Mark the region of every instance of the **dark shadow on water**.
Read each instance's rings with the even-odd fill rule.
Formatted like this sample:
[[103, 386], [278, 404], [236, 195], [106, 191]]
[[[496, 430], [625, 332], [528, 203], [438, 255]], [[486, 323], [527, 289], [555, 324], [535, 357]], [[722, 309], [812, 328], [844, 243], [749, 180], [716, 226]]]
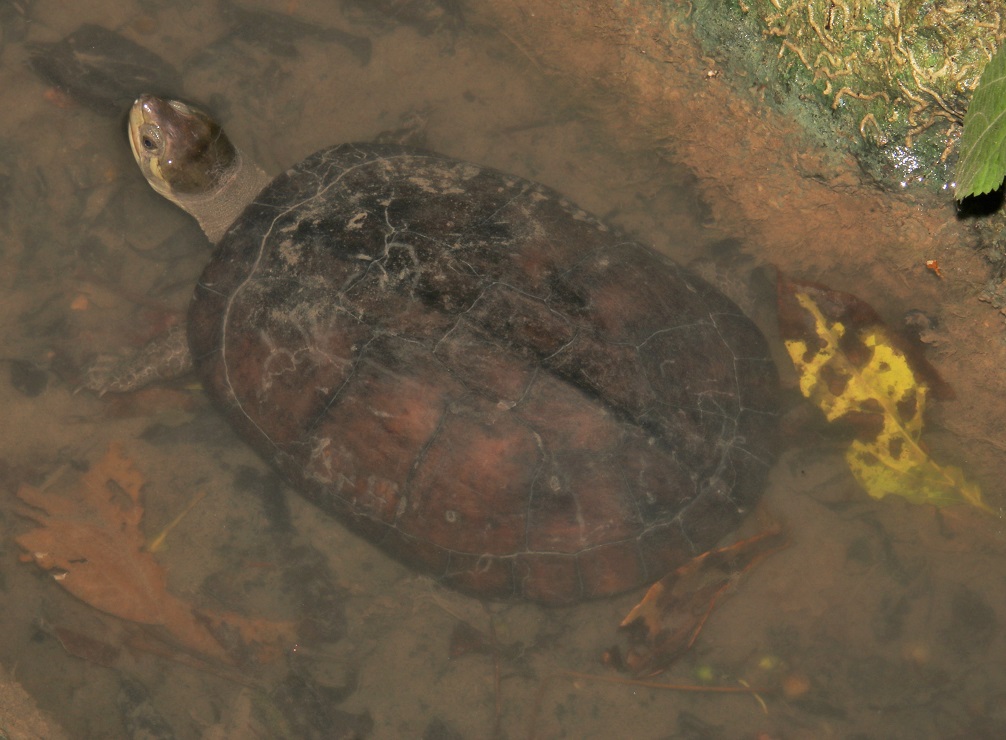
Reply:
[[989, 217], [1001, 211], [1006, 197], [1006, 190], [1001, 186], [995, 191], [984, 194], [966, 197], [957, 204], [957, 216], [959, 220], [974, 220]]

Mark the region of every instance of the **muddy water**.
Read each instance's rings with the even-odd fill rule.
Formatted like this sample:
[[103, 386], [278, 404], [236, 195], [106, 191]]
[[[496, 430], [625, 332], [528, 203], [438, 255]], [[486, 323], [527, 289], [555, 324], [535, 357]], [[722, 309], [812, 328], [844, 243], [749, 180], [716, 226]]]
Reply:
[[[792, 533], [792, 546], [753, 572], [714, 615], [696, 647], [666, 675], [667, 682], [766, 686], [764, 697], [691, 694], [569, 677], [564, 671], [612, 676], [600, 663], [601, 652], [615, 641], [615, 627], [637, 596], [565, 610], [481, 603], [437, 588], [348, 534], [283, 489], [217, 418], [197, 390], [180, 385], [115, 399], [73, 393], [78, 367], [92, 354], [140, 344], [180, 317], [208, 251], [199, 230], [149, 189], [133, 166], [119, 116], [98, 113], [39, 79], [28, 67], [29, 43], [55, 42], [85, 23], [99, 24], [145, 46], [178, 70], [183, 95], [213, 105], [234, 140], [274, 173], [324, 145], [386, 134], [542, 181], [686, 263], [736, 246], [810, 279], [831, 273], [835, 263], [789, 246], [769, 255], [758, 240], [785, 244], [786, 222], [760, 223], [740, 197], [738, 212], [728, 213], [710, 186], [708, 159], [682, 156], [692, 167], [671, 164], [646, 137], [613, 139], [603, 109], [574, 95], [526, 38], [490, 16], [452, 14], [438, 4], [300, 2], [210, 6], [188, 3], [65, 3], [1, 3], [4, 45], [0, 65], [0, 245], [4, 382], [0, 383], [2, 465], [0, 660], [73, 737], [128, 737], [144, 724], [155, 737], [315, 736], [432, 737], [699, 737], [992, 736], [1003, 733], [1006, 652], [999, 626], [1006, 613], [1000, 527], [967, 511], [938, 516], [929, 508], [866, 499], [841, 465], [841, 445], [805, 426], [777, 465], [765, 503]], [[277, 621], [312, 616], [301, 642], [238, 673], [139, 644], [137, 630], [72, 598], [33, 565], [21, 563], [13, 537], [29, 528], [13, 498], [20, 483], [49, 480], [71, 492], [73, 478], [101, 457], [110, 442], [120, 442], [143, 475], [144, 532], [152, 539], [203, 493], [155, 556], [167, 568], [169, 592], [204, 608]], [[985, 408], [982, 414], [945, 415], [934, 445], [965, 463], [999, 505], [997, 462], [1003, 443], [986, 422], [997, 394], [992, 359], [975, 364], [965, 348], [946, 360], [960, 395]], [[943, 297], [944, 341], [966, 348], [965, 316], [992, 347], [999, 318], [976, 312], [966, 281]], [[914, 308], [910, 296], [933, 297], [932, 283], [916, 290], [905, 277], [878, 283], [836, 269], [837, 281], [890, 310]], [[496, 651], [475, 646], [451, 657], [451, 637], [462, 622], [497, 639]], [[858, 202], [844, 193], [836, 202], [856, 222]], [[118, 648], [114, 658], [69, 633]], [[244, 7], [275, 12], [273, 17], [241, 15]], [[845, 261], [861, 257], [852, 238]]]

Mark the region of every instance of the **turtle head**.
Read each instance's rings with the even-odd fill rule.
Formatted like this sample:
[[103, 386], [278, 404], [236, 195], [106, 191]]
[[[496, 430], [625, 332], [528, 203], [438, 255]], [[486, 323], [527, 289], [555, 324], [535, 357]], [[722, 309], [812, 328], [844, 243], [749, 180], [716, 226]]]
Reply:
[[153, 189], [194, 216], [214, 243], [218, 240], [237, 216], [266, 183], [267, 179], [258, 166], [244, 160], [241, 153], [230, 141], [217, 122], [206, 112], [195, 106], [150, 95], [142, 95], [133, 104], [128, 117], [128, 136], [132, 151], [141, 171]]
[[218, 124], [205, 111], [182, 102], [145, 95], [137, 99], [130, 110], [128, 127], [129, 139], [134, 156], [142, 172], [152, 187], [159, 193], [170, 199], [175, 195], [196, 195], [215, 192], [231, 175], [238, 160], [237, 151]]

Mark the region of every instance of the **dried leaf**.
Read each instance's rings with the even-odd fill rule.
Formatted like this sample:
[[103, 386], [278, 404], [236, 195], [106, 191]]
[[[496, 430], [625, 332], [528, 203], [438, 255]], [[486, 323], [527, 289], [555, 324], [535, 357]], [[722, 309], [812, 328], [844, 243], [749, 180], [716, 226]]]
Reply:
[[120, 657], [122, 652], [118, 646], [89, 636], [77, 631], [59, 627], [52, 627], [51, 633], [68, 653], [80, 658], [106, 667], [115, 668], [119, 666]]
[[959, 468], [939, 465], [930, 458], [920, 441], [927, 398], [941, 382], [933, 369], [907, 349], [906, 344], [890, 331], [872, 308], [854, 296], [807, 283], [791, 282], [779, 277], [779, 321], [782, 338], [800, 377], [800, 391], [823, 411], [829, 422], [847, 422], [857, 433], [846, 453], [846, 460], [857, 481], [874, 499], [896, 494], [914, 502], [944, 506], [965, 501], [991, 514], [977, 485], [966, 480]]
[[636, 643], [624, 659], [619, 659], [627, 670], [637, 676], [651, 676], [662, 672], [693, 645], [715, 606], [742, 574], [748, 572], [765, 558], [786, 546], [786, 537], [780, 526], [773, 526], [762, 533], [722, 548], [709, 551], [689, 561], [651, 586], [644, 597], [623, 620], [620, 626], [637, 632]]
[[228, 663], [231, 659], [213, 632], [225, 625], [248, 640], [291, 638], [289, 625], [228, 615], [202, 613], [167, 591], [166, 571], [146, 548], [140, 524], [144, 511], [138, 500], [145, 479], [118, 445], [113, 442], [105, 456], [82, 475], [74, 495], [58, 495], [25, 484], [18, 492], [19, 499], [34, 508], [19, 512], [43, 526], [16, 537], [18, 543], [29, 555], [25, 557], [51, 573], [61, 586], [86, 603], [113, 616], [146, 625], [162, 626], [181, 646]]

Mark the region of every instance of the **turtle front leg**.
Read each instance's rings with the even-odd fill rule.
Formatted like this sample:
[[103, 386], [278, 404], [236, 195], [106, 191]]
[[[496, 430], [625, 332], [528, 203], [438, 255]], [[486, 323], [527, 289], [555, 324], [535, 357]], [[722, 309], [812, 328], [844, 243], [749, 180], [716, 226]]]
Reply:
[[138, 389], [157, 381], [176, 378], [192, 370], [193, 365], [186, 334], [186, 326], [182, 324], [173, 327], [163, 334], [156, 337], [137, 351], [127, 356], [102, 356], [86, 369], [82, 388], [103, 395], [108, 392], [122, 393]]

